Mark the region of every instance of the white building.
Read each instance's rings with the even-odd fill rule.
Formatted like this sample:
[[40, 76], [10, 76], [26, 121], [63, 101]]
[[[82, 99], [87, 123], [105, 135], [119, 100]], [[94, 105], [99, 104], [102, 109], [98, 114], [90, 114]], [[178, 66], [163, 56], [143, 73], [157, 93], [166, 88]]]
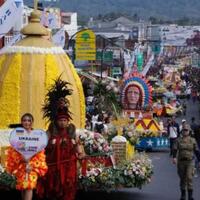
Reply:
[[62, 12], [61, 15], [62, 23], [64, 26], [63, 25], [64, 30], [68, 33], [69, 37], [70, 37], [75, 34], [78, 30], [77, 15], [77, 13], [73, 12]]
[[130, 38], [135, 40], [142, 41], [146, 40], [146, 38], [148, 22], [141, 21], [139, 22], [135, 22], [125, 17], [120, 17], [112, 21], [109, 21], [105, 22], [98, 20], [94, 21], [91, 17], [88, 23], [88, 27], [95, 31], [96, 34], [100, 34], [103, 35], [108, 38], [114, 37], [118, 37], [122, 36], [126, 39]]
[[160, 25], [149, 25], [147, 28], [147, 40], [150, 41], [160, 41], [161, 39], [161, 29]]

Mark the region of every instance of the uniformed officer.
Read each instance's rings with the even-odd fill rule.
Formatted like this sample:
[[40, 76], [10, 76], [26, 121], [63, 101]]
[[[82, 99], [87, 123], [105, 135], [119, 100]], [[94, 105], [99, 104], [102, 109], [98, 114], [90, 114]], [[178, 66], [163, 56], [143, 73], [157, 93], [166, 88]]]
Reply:
[[193, 139], [190, 135], [191, 130], [189, 125], [187, 124], [183, 127], [182, 132], [182, 137], [181, 137], [174, 143], [173, 150], [173, 163], [176, 164], [177, 162], [178, 174], [180, 178], [181, 200], [185, 200], [186, 196], [186, 188], [188, 191], [188, 200], [194, 200], [193, 197], [193, 180], [194, 164], [193, 160], [194, 156], [194, 154], [196, 155], [199, 162], [200, 162], [200, 154], [198, 150], [197, 144], [194, 138]]

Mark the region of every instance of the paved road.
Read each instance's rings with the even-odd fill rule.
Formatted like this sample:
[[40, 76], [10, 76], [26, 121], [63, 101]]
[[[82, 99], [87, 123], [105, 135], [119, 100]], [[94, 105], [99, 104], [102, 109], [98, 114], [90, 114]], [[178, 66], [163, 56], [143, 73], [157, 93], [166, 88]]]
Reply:
[[[176, 166], [172, 164], [171, 158], [169, 158], [169, 151], [163, 152], [152, 152], [148, 154], [152, 159], [154, 167], [154, 174], [151, 183], [142, 188], [142, 190], [136, 189], [129, 189], [110, 192], [111, 193], [95, 192], [79, 193], [77, 200], [81, 200], [85, 199], [90, 200], [177, 200], [180, 198], [179, 185], [179, 179], [177, 175]], [[196, 121], [200, 123], [198, 103], [193, 103], [191, 99], [187, 104], [187, 111], [186, 116], [182, 116], [177, 119], [179, 123], [183, 117], [190, 122], [192, 115], [198, 120]], [[198, 178], [194, 178], [194, 194], [195, 200], [200, 199], [200, 189], [199, 191], [200, 183], [200, 173]]]

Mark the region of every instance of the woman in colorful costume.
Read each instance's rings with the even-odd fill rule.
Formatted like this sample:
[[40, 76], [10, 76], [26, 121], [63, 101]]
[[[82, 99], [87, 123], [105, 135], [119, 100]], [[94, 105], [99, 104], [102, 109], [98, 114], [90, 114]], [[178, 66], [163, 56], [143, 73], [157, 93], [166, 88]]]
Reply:
[[[6, 171], [11, 174], [15, 176], [17, 181], [16, 185], [16, 189], [22, 191], [22, 200], [32, 200], [33, 193], [33, 189], [36, 188], [36, 187], [38, 176], [44, 176], [47, 170], [47, 166], [45, 160], [45, 156], [44, 151], [42, 151], [38, 153], [31, 158], [28, 163], [28, 168], [27, 166], [27, 162], [20, 153], [17, 152], [14, 148], [10, 147], [9, 147], [7, 156], [6, 167]], [[33, 116], [29, 113], [27, 113], [22, 116], [21, 121], [22, 126], [26, 131], [31, 133], [33, 122], [34, 121]], [[28, 178], [26, 178], [27, 173], [28, 174]]]
[[68, 83], [63, 81], [59, 78], [55, 83], [51, 90], [47, 93], [46, 103], [43, 109], [44, 111], [44, 117], [49, 118], [50, 122], [49, 129], [48, 127], [49, 140], [48, 144], [46, 148], [46, 159], [48, 167], [48, 171], [44, 178], [39, 181], [37, 192], [39, 197], [43, 198], [61, 200], [74, 200], [75, 198], [77, 187], [77, 158], [82, 156], [81, 148], [79, 144], [76, 140], [75, 133], [75, 126], [68, 123], [71, 119], [71, 114], [68, 108], [69, 106], [69, 102], [66, 97], [67, 95], [71, 95], [72, 91], [68, 87]]

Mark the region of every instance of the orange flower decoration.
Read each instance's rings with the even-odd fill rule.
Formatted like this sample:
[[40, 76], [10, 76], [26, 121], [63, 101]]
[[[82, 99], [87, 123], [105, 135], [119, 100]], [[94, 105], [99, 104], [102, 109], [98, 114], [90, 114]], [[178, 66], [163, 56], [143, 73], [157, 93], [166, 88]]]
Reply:
[[28, 177], [26, 180], [26, 164], [24, 159], [20, 153], [19, 153], [11, 147], [8, 150], [8, 154], [6, 162], [6, 171], [11, 174], [15, 175], [17, 180], [16, 189], [20, 190], [29, 189], [33, 189], [36, 187], [38, 176], [44, 176], [47, 171], [47, 166], [46, 164], [44, 150], [38, 153], [30, 159], [29, 164], [29, 165], [31, 169], [30, 173], [28, 173]]

